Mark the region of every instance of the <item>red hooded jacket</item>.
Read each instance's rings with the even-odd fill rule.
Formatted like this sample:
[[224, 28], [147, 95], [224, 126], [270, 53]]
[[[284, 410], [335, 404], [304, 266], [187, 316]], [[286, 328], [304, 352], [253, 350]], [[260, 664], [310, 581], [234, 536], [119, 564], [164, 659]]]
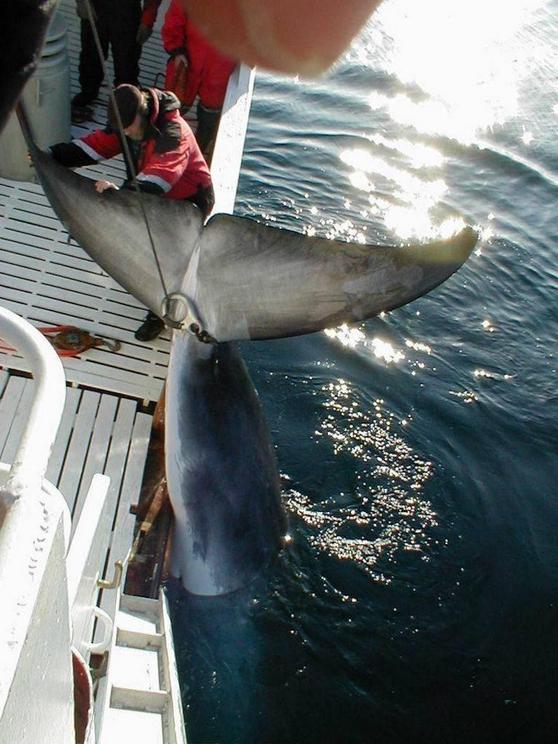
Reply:
[[[221, 109], [224, 99], [229, 78], [236, 65], [234, 61], [218, 52], [192, 23], [176, 0], [172, 0], [165, 17], [161, 32], [164, 48], [171, 57], [167, 66], [165, 87], [177, 94], [182, 104], [190, 106], [198, 94], [201, 104], [207, 109]], [[183, 54], [187, 57], [188, 65], [186, 69], [181, 65], [177, 66], [174, 59], [177, 54]]]
[[[142, 89], [149, 97], [149, 123], [143, 140], [139, 143], [130, 142], [139, 186], [143, 190], [159, 193], [170, 199], [189, 199], [201, 190], [211, 186], [211, 174], [191, 129], [179, 113], [180, 103], [174, 94], [156, 89]], [[109, 128], [97, 130], [70, 144], [51, 147], [56, 160], [72, 167], [110, 158], [122, 152], [122, 143], [117, 133]]]

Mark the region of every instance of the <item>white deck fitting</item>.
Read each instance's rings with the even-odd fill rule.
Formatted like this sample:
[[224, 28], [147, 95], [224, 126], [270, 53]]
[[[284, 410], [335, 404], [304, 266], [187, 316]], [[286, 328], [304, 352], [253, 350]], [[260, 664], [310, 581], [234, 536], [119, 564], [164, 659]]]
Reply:
[[[104, 562], [109, 581], [112, 577], [115, 562], [126, 560], [133, 538], [135, 516], [130, 513], [130, 506], [138, 503], [151, 430], [152, 417], [138, 410], [138, 401], [105, 393], [68, 387], [62, 422], [55, 441], [47, 472], [47, 479], [58, 487], [65, 499], [72, 515], [72, 535], [77, 525], [94, 473], [102, 473], [110, 478], [106, 507], [103, 513], [105, 524], [101, 532], [100, 554], [106, 556]], [[34, 382], [29, 379], [0, 373], [0, 461], [11, 463], [29, 410]], [[104, 590], [99, 604], [112, 618], [115, 614], [117, 592]]]
[[[103, 562], [111, 580], [115, 561], [125, 561], [132, 543], [135, 519], [129, 508], [138, 503], [152, 425], [152, 417], [138, 410], [138, 401], [105, 393], [68, 387], [62, 420], [54, 444], [47, 471], [47, 479], [57, 487], [64, 497], [72, 515], [72, 535], [78, 522], [93, 476], [97, 473], [106, 474], [110, 479], [106, 507], [103, 513], [104, 525], [99, 553], [107, 557]], [[0, 372], [0, 462], [11, 463], [27, 418], [33, 393], [34, 380]], [[110, 616], [114, 616], [117, 599], [115, 591], [103, 591], [100, 605]]]
[[[69, 236], [58, 220], [39, 185], [0, 179], [0, 304], [27, 318], [34, 326], [75, 325], [94, 334], [119, 340], [123, 346], [117, 354], [103, 347], [89, 350], [77, 358], [64, 358], [63, 363], [68, 381], [146, 400], [158, 400], [165, 379], [169, 348], [169, 333], [149, 344], [139, 343], [132, 336], [145, 315], [146, 309], [99, 268]], [[77, 75], [80, 44], [79, 25], [74, 0], [62, 0], [60, 8], [67, 24], [72, 96], [79, 90]], [[167, 60], [159, 35], [156, 30], [144, 47], [140, 63], [140, 82], [145, 85], [153, 85]], [[121, 157], [81, 171], [88, 176], [104, 177], [119, 183], [126, 177]], [[72, 127], [74, 136], [79, 136], [94, 125], [104, 125], [108, 88], [104, 85], [94, 109], [94, 122], [86, 127]], [[25, 362], [18, 355], [0, 349], [0, 366], [28, 371]], [[112, 82], [112, 68], [110, 63], [108, 76]], [[194, 129], [196, 120], [187, 117]]]
[[184, 722], [172, 641], [172, 633], [165, 596], [162, 592], [159, 600], [121, 595], [114, 628], [115, 644], [112, 650], [106, 677], [101, 680], [96, 700], [97, 721], [102, 719], [99, 744], [109, 744], [126, 739], [138, 744], [185, 744]]

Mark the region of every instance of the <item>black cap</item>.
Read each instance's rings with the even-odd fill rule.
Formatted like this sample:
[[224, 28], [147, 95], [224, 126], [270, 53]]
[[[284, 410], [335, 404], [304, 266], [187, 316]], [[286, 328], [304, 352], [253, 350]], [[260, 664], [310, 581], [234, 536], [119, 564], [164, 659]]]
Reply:
[[[114, 95], [122, 123], [123, 128], [130, 126], [133, 122], [141, 108], [143, 99], [141, 91], [135, 86], [128, 84], [122, 84], [114, 89]], [[118, 130], [118, 121], [112, 97], [109, 100], [107, 111], [108, 124], [113, 130]]]

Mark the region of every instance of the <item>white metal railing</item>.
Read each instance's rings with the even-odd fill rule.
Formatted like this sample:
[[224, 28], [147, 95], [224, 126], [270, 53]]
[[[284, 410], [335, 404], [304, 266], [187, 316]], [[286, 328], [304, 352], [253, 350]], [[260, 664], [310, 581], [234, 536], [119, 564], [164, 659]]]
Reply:
[[61, 361], [47, 339], [27, 321], [6, 308], [0, 307], [0, 337], [15, 347], [27, 358], [35, 379], [35, 391], [26, 426], [21, 436], [12, 466], [0, 465], [0, 473], [4, 473], [0, 481], [0, 586], [4, 580], [8, 581], [14, 556], [21, 550], [26, 551], [26, 535], [30, 535], [30, 525], [35, 515], [37, 520], [48, 521], [48, 515], [40, 513], [46, 509], [45, 493], [55, 511], [59, 512], [64, 524], [64, 537], [67, 548], [70, 534], [71, 519], [67, 505], [57, 489], [44, 479], [48, 461], [61, 419], [65, 397], [65, 378]]
[[230, 77], [223, 107], [217, 136], [212, 158], [211, 171], [216, 200], [213, 212], [233, 214], [233, 212], [251, 104], [255, 75], [255, 70], [244, 64], [239, 64]]
[[27, 359], [34, 377], [36, 388], [27, 424], [19, 443], [6, 485], [0, 493], [0, 522], [13, 503], [26, 491], [37, 492], [43, 480], [62, 414], [65, 398], [65, 377], [61, 361], [47, 339], [27, 321], [7, 309], [0, 307], [0, 337], [18, 349]]
[[[99, 575], [104, 563], [104, 542], [101, 536], [106, 527], [106, 520], [103, 519], [110, 480], [106, 475], [96, 474], [93, 478], [67, 554], [68, 594], [72, 620], [72, 645], [87, 663], [92, 652], [102, 653], [107, 649], [112, 633], [112, 619], [97, 606], [97, 599], [99, 588]], [[93, 624], [95, 619], [99, 620], [105, 630], [104, 640], [95, 644], [91, 643]]]
[[[70, 514], [65, 501], [57, 489], [44, 479], [49, 458], [63, 410], [65, 395], [65, 379], [61, 362], [47, 340], [30, 324], [10, 311], [0, 307], [0, 336], [25, 356], [35, 377], [35, 390], [30, 412], [17, 449], [13, 465], [0, 464], [0, 595], [2, 599], [0, 618], [0, 741], [17, 741], [23, 744], [40, 741], [46, 744], [71, 744], [73, 739], [73, 684], [70, 648], [70, 624], [65, 557], [70, 533]], [[49, 696], [44, 694], [44, 679], [54, 679]], [[41, 701], [38, 705], [29, 706], [29, 699]]]
[[[68, 506], [57, 488], [46, 480], [45, 473], [63, 411], [66, 385], [63, 367], [55, 351], [41, 333], [19, 316], [0, 307], [0, 336], [24, 355], [34, 377], [34, 395], [26, 426], [19, 441], [13, 465], [0, 463], [0, 595], [2, 599], [0, 618], [0, 742], [16, 741], [22, 744], [71, 744], [74, 739], [73, 712], [73, 682], [70, 647], [74, 648], [86, 666], [91, 652], [104, 652], [112, 639], [113, 633], [112, 619], [96, 606], [100, 572], [104, 563], [104, 540], [98, 537], [107, 530], [106, 503], [110, 479], [100, 473], [94, 476], [69, 549], [71, 522]], [[91, 644], [94, 619], [101, 620], [105, 628], [104, 641]], [[45, 696], [44, 684], [47, 675], [57, 680], [54, 693]], [[24, 701], [30, 697], [39, 701], [41, 705], [28, 707]], [[93, 741], [94, 731], [92, 727], [88, 741]]]

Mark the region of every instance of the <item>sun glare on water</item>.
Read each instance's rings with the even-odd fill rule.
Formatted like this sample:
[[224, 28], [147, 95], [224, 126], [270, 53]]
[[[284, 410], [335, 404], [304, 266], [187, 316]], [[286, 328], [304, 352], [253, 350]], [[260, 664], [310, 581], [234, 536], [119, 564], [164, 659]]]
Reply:
[[378, 337], [368, 338], [364, 332], [357, 328], [344, 324], [336, 328], [325, 329], [324, 333], [331, 339], [337, 341], [343, 346], [352, 349], [359, 349], [360, 353], [366, 356], [373, 357], [387, 364], [396, 364], [405, 359], [405, 355], [400, 351], [391, 343]]
[[490, 0], [470, 0], [466, 3], [455, 0], [423, 0], [419, 3], [410, 3], [405, 0], [394, 0], [381, 7], [379, 20], [386, 35], [392, 42], [386, 66], [402, 83], [416, 85], [430, 98], [416, 104], [402, 95], [390, 100], [390, 108], [395, 118], [403, 123], [410, 123], [420, 131], [435, 134], [444, 134], [466, 143], [473, 142], [478, 131], [504, 122], [517, 113], [521, 84], [529, 73], [530, 65], [536, 50], [518, 42], [519, 34], [533, 12], [542, 5], [542, 0]]
[[[463, 226], [455, 217], [445, 219], [442, 215], [451, 199], [445, 175], [446, 157], [433, 141], [434, 137], [455, 140], [465, 146], [482, 144], [483, 134], [517, 117], [533, 60], [544, 52], [533, 48], [524, 35], [526, 24], [544, 0], [521, 0], [511, 3], [500, 0], [471, 0], [467, 3], [450, 0], [424, 0], [414, 3], [403, 0], [386, 0], [352, 49], [353, 61], [384, 72], [400, 84], [386, 87], [381, 85], [369, 94], [370, 130], [362, 134], [370, 140], [370, 146], [343, 149], [339, 155], [352, 188], [369, 195], [370, 214], [401, 240], [426, 240], [447, 235]], [[534, 135], [526, 128], [522, 138], [523, 145], [531, 145]]]
[[[387, 410], [383, 399], [377, 399], [371, 409], [363, 405], [352, 386], [344, 380], [339, 379], [325, 384], [320, 394], [324, 396], [323, 416], [315, 433], [316, 438], [328, 443], [333, 457], [341, 462], [354, 462], [355, 484], [353, 493], [342, 493], [334, 511], [305, 494], [292, 490], [288, 495], [288, 509], [307, 524], [310, 543], [316, 550], [340, 561], [349, 561], [362, 570], [376, 583], [391, 583], [390, 563], [396, 565], [402, 552], [414, 552], [418, 559], [427, 560], [427, 551], [432, 539], [432, 530], [437, 524], [437, 514], [423, 492], [434, 471], [433, 463], [420, 457], [404, 439], [396, 418]], [[377, 570], [380, 560], [384, 570]]]

